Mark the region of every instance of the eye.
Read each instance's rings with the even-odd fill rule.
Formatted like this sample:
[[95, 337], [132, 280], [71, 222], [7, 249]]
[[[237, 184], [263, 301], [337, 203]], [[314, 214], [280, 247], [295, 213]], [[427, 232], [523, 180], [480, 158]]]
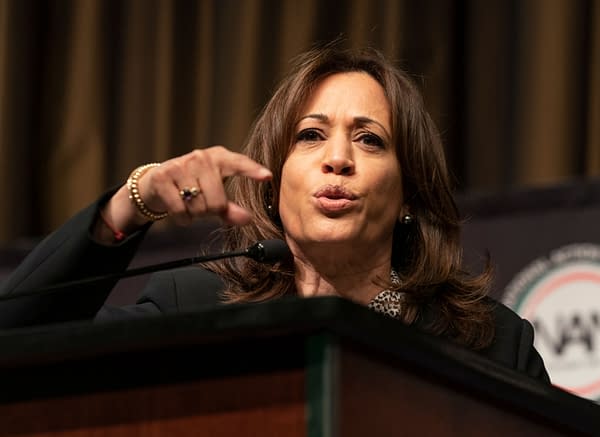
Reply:
[[318, 130], [313, 128], [308, 128], [310, 129], [305, 129], [299, 132], [296, 136], [296, 142], [307, 142], [311, 143], [323, 140], [324, 138], [322, 134]]
[[368, 146], [376, 148], [385, 148], [385, 144], [383, 140], [378, 136], [372, 133], [364, 133], [358, 137], [358, 141], [359, 141]]

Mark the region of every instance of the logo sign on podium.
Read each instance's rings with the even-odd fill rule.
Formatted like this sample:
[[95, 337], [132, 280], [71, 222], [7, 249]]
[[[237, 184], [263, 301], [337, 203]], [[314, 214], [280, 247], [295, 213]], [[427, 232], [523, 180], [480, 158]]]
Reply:
[[553, 384], [578, 395], [596, 401], [600, 401], [600, 246], [585, 243], [565, 246], [555, 249], [545, 256], [536, 259], [519, 272], [507, 286], [503, 295], [503, 302], [532, 323], [535, 329], [535, 346], [544, 359]]

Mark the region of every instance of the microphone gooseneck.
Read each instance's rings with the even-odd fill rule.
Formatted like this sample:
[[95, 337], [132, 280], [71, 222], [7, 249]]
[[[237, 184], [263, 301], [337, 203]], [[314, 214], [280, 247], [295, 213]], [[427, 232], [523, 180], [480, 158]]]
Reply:
[[250, 258], [261, 263], [274, 263], [282, 260], [292, 255], [287, 245], [283, 240], [277, 239], [272, 240], [262, 240], [243, 250], [198, 256], [130, 269], [120, 272], [59, 283], [26, 292], [0, 297], [0, 301], [9, 300], [31, 295], [38, 295], [69, 288], [100, 283], [150, 273], [187, 266], [195, 264], [227, 258], [243, 256]]

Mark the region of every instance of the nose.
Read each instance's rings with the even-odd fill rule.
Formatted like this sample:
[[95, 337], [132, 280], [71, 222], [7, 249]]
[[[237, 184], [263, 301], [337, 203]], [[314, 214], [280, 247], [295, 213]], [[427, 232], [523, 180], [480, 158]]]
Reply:
[[352, 152], [352, 143], [350, 139], [342, 138], [330, 138], [325, 148], [325, 151], [321, 167], [323, 173], [331, 173], [343, 175], [352, 175], [355, 171], [355, 165]]

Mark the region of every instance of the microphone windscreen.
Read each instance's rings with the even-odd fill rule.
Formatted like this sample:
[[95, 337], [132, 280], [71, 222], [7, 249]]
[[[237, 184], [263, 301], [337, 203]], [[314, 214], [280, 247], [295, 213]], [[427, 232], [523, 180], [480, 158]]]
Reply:
[[274, 239], [270, 240], [262, 240], [247, 249], [247, 255], [256, 261], [263, 263], [274, 263], [285, 259], [291, 256], [291, 252], [286, 242], [280, 239]]

